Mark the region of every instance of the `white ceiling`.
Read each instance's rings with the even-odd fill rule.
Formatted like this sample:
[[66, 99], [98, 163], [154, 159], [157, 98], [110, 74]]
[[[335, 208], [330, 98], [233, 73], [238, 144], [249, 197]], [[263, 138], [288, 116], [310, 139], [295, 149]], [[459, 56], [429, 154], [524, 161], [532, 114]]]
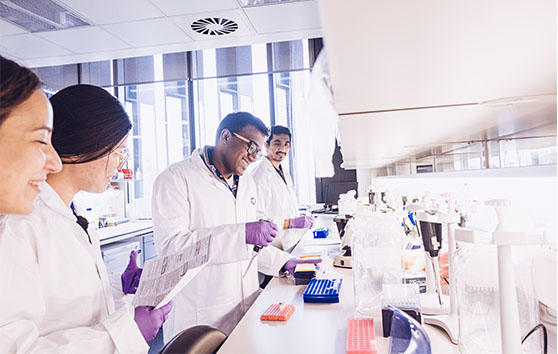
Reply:
[[[12, 24], [0, 19], [0, 53], [30, 67], [55, 65], [129, 57], [162, 53], [242, 45], [319, 37], [322, 33], [317, 0], [307, 0], [244, 8], [239, 5], [241, 0], [54, 0], [89, 22], [91, 26], [37, 33], [30, 33]], [[237, 22], [239, 29], [231, 34], [220, 36], [207, 36], [196, 33], [189, 27], [193, 21], [207, 17], [227, 18]]]

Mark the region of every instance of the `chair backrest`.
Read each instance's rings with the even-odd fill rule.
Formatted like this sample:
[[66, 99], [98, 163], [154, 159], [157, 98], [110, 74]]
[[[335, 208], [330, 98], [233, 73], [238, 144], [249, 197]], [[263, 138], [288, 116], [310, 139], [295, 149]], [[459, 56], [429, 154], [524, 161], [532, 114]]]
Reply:
[[212, 327], [204, 325], [198, 325], [184, 330], [178, 334], [165, 345], [161, 350], [159, 354], [211, 354], [216, 353], [223, 343], [227, 338], [227, 335], [221, 331]]

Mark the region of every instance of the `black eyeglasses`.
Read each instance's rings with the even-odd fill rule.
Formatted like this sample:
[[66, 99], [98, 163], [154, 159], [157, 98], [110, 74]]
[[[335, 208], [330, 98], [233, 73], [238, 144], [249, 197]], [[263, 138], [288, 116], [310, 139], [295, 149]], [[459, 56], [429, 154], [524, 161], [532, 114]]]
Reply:
[[234, 136], [248, 144], [248, 148], [247, 150], [248, 154], [255, 154], [260, 155], [261, 153], [261, 149], [259, 149], [257, 144], [253, 141], [238, 134], [234, 132], [231, 132]]

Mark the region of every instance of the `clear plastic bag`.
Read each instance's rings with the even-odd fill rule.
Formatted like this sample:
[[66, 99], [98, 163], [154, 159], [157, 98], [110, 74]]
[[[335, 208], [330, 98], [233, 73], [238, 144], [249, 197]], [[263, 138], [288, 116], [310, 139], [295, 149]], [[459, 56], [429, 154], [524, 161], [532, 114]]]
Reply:
[[[499, 302], [497, 248], [495, 245], [479, 245], [464, 243], [460, 243], [455, 258], [459, 320], [459, 347], [461, 353], [501, 353], [500, 312]], [[525, 334], [539, 322], [538, 313], [533, 287], [530, 276], [529, 258], [531, 254], [523, 246], [514, 251], [514, 268], [520, 321], [521, 335]], [[540, 333], [533, 333], [522, 346], [522, 353], [542, 353]]]
[[380, 314], [382, 303], [383, 284], [401, 284], [402, 270], [401, 264], [404, 232], [401, 226], [401, 221], [393, 214], [375, 214], [367, 217], [356, 217], [350, 221], [353, 232], [352, 242], [353, 268], [353, 276], [356, 311], [357, 316], [373, 316]]

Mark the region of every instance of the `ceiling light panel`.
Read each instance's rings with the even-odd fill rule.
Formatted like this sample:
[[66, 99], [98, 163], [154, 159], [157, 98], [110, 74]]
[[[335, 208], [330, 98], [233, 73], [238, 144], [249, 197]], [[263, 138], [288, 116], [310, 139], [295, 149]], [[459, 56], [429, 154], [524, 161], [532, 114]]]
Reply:
[[1, 18], [21, 27], [30, 32], [38, 32], [68, 28], [89, 25], [82, 19], [78, 15], [50, 0], [0, 0], [0, 18]]

